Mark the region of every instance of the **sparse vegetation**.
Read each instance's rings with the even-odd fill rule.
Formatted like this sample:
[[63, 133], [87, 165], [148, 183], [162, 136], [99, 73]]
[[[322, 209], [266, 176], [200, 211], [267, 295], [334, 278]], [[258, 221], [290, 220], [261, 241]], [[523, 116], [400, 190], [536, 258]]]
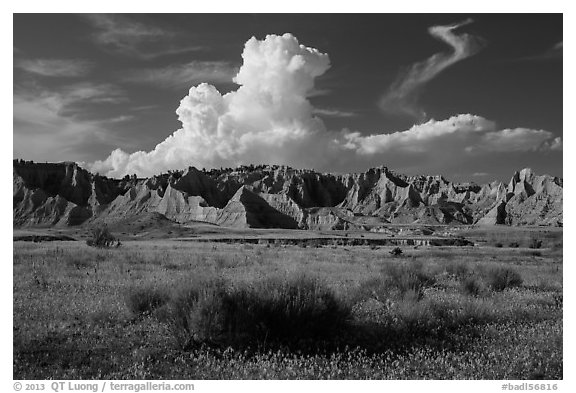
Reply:
[[562, 378], [562, 272], [561, 253], [543, 248], [537, 260], [527, 252], [483, 247], [468, 249], [419, 247], [402, 258], [383, 258], [388, 250], [359, 246], [351, 253], [347, 247], [300, 248], [296, 245], [268, 248], [263, 245], [243, 245], [173, 242], [128, 242], [116, 252], [93, 248], [78, 242], [14, 242], [14, 379], [245, 379], [275, 378], [416, 379], [497, 379]]

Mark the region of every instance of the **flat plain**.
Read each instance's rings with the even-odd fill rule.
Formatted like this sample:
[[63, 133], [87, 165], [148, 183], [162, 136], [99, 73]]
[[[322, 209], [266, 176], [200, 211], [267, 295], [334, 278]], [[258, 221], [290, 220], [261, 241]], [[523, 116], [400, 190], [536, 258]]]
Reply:
[[562, 229], [537, 228], [499, 228], [487, 230], [468, 228], [460, 231], [474, 246], [400, 246], [296, 244], [249, 244], [177, 239], [126, 239], [119, 248], [93, 248], [81, 241], [13, 242], [14, 341], [14, 379], [477, 379], [563, 379], [562, 328]]

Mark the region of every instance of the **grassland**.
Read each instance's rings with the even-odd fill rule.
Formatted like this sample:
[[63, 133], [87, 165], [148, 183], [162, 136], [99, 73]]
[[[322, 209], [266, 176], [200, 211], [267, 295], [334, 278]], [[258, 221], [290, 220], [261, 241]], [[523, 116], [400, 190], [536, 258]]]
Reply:
[[546, 236], [538, 249], [527, 248], [529, 242], [494, 244], [494, 239], [479, 247], [404, 247], [400, 256], [390, 255], [391, 247], [307, 247], [201, 243], [169, 240], [127, 241], [118, 249], [95, 249], [81, 242], [14, 242], [13, 254], [14, 332], [14, 379], [326, 379], [561, 379], [563, 371], [562, 336], [562, 244], [560, 235]]

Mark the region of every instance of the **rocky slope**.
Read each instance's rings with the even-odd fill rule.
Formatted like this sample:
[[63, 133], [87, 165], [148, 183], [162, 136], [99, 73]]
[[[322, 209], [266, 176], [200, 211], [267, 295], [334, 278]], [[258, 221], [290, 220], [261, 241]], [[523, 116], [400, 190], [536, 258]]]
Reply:
[[112, 179], [92, 174], [73, 163], [36, 163], [14, 160], [13, 165], [13, 222], [15, 226], [58, 226], [85, 225], [100, 221], [111, 223], [153, 213], [181, 224], [200, 221], [228, 227], [242, 228], [359, 229], [380, 231], [388, 224], [404, 224], [553, 225], [562, 225], [563, 188], [562, 179], [545, 175], [537, 176], [529, 168], [515, 173], [508, 184], [497, 182], [482, 185], [453, 183], [440, 176], [407, 176], [396, 174], [385, 167], [373, 168], [364, 173], [337, 175], [279, 166], [266, 166], [200, 171], [193, 167], [144, 179], [132, 177]]

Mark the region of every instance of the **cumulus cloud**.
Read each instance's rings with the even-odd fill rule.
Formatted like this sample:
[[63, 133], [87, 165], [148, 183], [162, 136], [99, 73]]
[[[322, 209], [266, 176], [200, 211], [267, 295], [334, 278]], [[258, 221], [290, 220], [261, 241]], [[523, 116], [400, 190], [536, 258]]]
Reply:
[[220, 83], [231, 83], [234, 76], [239, 68], [227, 62], [219, 61], [194, 61], [189, 63], [172, 65], [166, 67], [156, 68], [149, 68], [134, 70], [125, 74], [121, 79], [126, 82], [142, 83], [164, 88], [174, 88], [196, 84], [203, 82]]
[[379, 134], [364, 136], [357, 132], [344, 134], [344, 138], [348, 142], [343, 146], [360, 154], [371, 154], [382, 153], [391, 151], [400, 152], [424, 153], [430, 151], [441, 151], [445, 152], [462, 151], [469, 153], [504, 152], [521, 152], [551, 149], [553, 141], [553, 134], [549, 131], [524, 128], [506, 129], [499, 130], [494, 122], [479, 116], [468, 114], [461, 114], [442, 121], [430, 120], [425, 123], [414, 126], [407, 130], [388, 134]]
[[204, 83], [191, 87], [175, 112], [183, 126], [151, 150], [128, 153], [117, 148], [104, 160], [93, 163], [90, 169], [114, 177], [135, 173], [145, 177], [170, 169], [182, 168], [192, 165], [199, 167], [232, 167], [242, 164], [272, 163], [326, 170], [334, 170], [352, 162], [387, 164], [399, 168], [403, 167], [402, 160], [416, 160], [429, 156], [435, 159], [453, 159], [452, 163], [466, 156], [481, 155], [489, 152], [550, 150], [560, 145], [549, 131], [524, 128], [499, 129], [494, 122], [477, 115], [463, 114], [439, 121], [433, 120], [414, 126], [407, 130], [386, 134], [377, 133], [370, 135], [344, 130], [337, 132], [327, 130], [323, 121], [314, 114], [320, 112], [307, 100], [314, 87], [314, 79], [327, 71], [330, 66], [328, 55], [302, 45], [290, 33], [282, 36], [270, 35], [263, 40], [252, 38], [246, 43], [242, 55], [243, 63], [234, 79], [239, 86], [237, 90], [222, 95], [214, 86]]
[[79, 77], [87, 75], [93, 67], [93, 63], [85, 60], [77, 59], [28, 59], [15, 62], [15, 67], [36, 75], [51, 77]]
[[234, 165], [247, 162], [296, 162], [300, 150], [313, 140], [320, 140], [316, 135], [327, 135], [321, 120], [311, 115], [313, 108], [306, 96], [314, 88], [314, 79], [328, 70], [330, 65], [328, 56], [314, 49], [300, 45], [294, 36], [286, 34], [282, 36], [270, 35], [261, 41], [253, 37], [246, 43], [242, 54], [243, 64], [233, 81], [240, 86], [237, 90], [223, 95], [214, 87], [205, 83], [192, 87], [175, 112], [183, 126], [149, 152], [141, 151], [129, 154], [117, 149], [105, 160], [94, 163], [93, 168], [101, 173], [118, 176], [130, 173], [149, 175], [162, 170], [193, 165], [210, 167], [224, 165]]
[[438, 53], [423, 61], [414, 64], [396, 79], [379, 102], [380, 108], [387, 113], [407, 115], [422, 121], [427, 117], [425, 112], [418, 103], [419, 95], [423, 86], [447, 68], [460, 61], [477, 53], [481, 47], [482, 40], [478, 37], [464, 33], [456, 35], [455, 30], [473, 22], [472, 18], [462, 22], [445, 26], [433, 26], [429, 28], [429, 33], [435, 38], [445, 43], [451, 47], [452, 51], [448, 53]]
[[558, 151], [562, 151], [563, 149], [563, 141], [561, 137], [557, 137], [553, 139], [545, 142], [543, 146], [544, 150]]

